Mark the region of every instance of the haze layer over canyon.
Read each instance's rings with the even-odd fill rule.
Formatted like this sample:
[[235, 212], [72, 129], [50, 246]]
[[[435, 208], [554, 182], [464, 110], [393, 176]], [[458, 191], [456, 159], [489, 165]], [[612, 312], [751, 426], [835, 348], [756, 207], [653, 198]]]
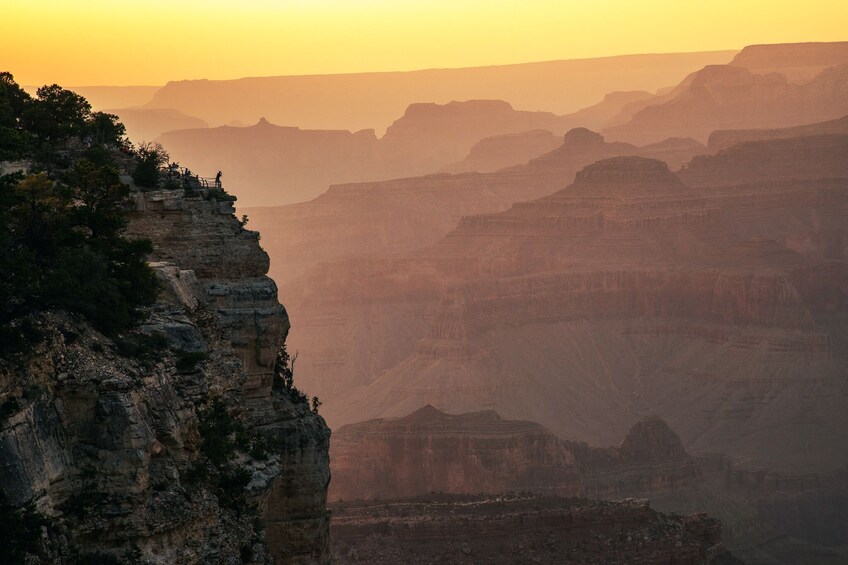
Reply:
[[[702, 471], [699, 486], [685, 496], [648, 495], [666, 510], [709, 510], [734, 531], [728, 542], [753, 562], [793, 562], [796, 555], [820, 555], [823, 562], [837, 562], [846, 531], [835, 522], [807, 519], [804, 527], [790, 526], [789, 513], [829, 516], [845, 501], [846, 435], [846, 245], [848, 136], [842, 67], [848, 62], [844, 44], [747, 47], [728, 64], [697, 69], [679, 85], [658, 95], [630, 94], [607, 98], [619, 106], [591, 129], [571, 121], [558, 144], [537, 129], [482, 138], [464, 159], [425, 176], [333, 186], [321, 196], [299, 205], [246, 209], [272, 255], [271, 273], [280, 283], [290, 311], [300, 322], [292, 334], [300, 378], [324, 403], [323, 412], [334, 427], [375, 418], [404, 418], [427, 404], [452, 415], [493, 409], [503, 418], [537, 422], [563, 441], [584, 441], [599, 447], [615, 445], [644, 417], [655, 414], [667, 422]], [[430, 442], [432, 477], [449, 470], [469, 447], [441, 451]], [[399, 467], [392, 448], [394, 475], [374, 479], [378, 484], [422, 483]], [[487, 477], [513, 456], [480, 471]], [[453, 492], [477, 492], [455, 480]], [[350, 453], [375, 454], [357, 443]], [[596, 110], [581, 115], [597, 119]]]
[[[458, 69], [174, 81], [160, 87], [86, 87], [95, 107], [56, 86], [24, 93], [9, 74], [0, 75], [0, 192], [4, 199], [1, 265], [15, 267], [0, 287], [4, 303], [0, 369], [0, 509], [28, 537], [30, 561], [76, 564], [84, 557], [146, 563], [325, 563], [476, 562], [838, 564], [848, 557], [848, 42], [751, 45], [735, 51], [635, 55]], [[111, 329], [94, 315], [147, 286], [149, 296]], [[54, 232], [75, 247], [66, 256], [55, 250]], [[68, 125], [62, 110], [77, 104], [82, 118]], [[13, 350], [7, 335], [31, 347]]]

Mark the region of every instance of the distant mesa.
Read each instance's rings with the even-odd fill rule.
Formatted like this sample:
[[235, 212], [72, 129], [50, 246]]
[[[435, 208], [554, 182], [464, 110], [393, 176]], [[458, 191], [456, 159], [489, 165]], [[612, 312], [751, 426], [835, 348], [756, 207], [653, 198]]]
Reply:
[[576, 193], [601, 196], [614, 194], [621, 195], [648, 195], [663, 191], [686, 191], [687, 187], [670, 171], [668, 165], [662, 161], [636, 156], [626, 156], [605, 159], [588, 166], [577, 173], [573, 184], [566, 192], [570, 195]]
[[567, 132], [563, 140], [563, 147], [565, 148], [595, 146], [602, 145], [604, 142], [604, 137], [598, 133], [592, 131], [584, 127], [578, 127]]
[[432, 492], [457, 493], [496, 493], [510, 491], [530, 491], [567, 496], [614, 497], [644, 496], [649, 493], [677, 493], [702, 482], [700, 470], [684, 449], [679, 437], [658, 417], [645, 418], [632, 427], [620, 447], [599, 448], [562, 440], [536, 422], [505, 419], [492, 410], [458, 414], [449, 414], [427, 405], [404, 417], [372, 420], [344, 426], [335, 431], [331, 449], [332, 480], [329, 500], [381, 499], [422, 495]]
[[804, 82], [812, 79], [826, 68], [842, 64], [848, 62], [848, 42], [832, 42], [828, 43], [814, 42], [764, 45], [752, 45], [746, 47], [734, 57], [730, 65], [744, 67], [759, 74], [765, 74], [771, 72], [777, 72], [783, 74], [791, 82]]
[[[502, 211], [515, 203], [551, 194], [571, 184], [576, 173], [591, 163], [611, 157], [635, 155], [666, 161], [670, 169], [677, 169], [697, 155], [707, 152], [705, 147], [692, 139], [672, 139], [644, 147], [623, 143], [608, 143], [599, 134], [579, 127], [562, 137], [555, 136], [556, 148], [523, 164], [506, 167], [490, 173], [465, 173], [449, 175], [432, 175], [373, 182], [338, 185], [311, 201], [292, 206], [248, 209], [251, 221], [263, 234], [263, 243], [275, 259], [271, 272], [281, 280], [295, 280], [310, 265], [368, 254], [398, 253], [432, 244], [452, 230], [463, 217]], [[491, 144], [500, 146], [509, 136], [490, 138]]]

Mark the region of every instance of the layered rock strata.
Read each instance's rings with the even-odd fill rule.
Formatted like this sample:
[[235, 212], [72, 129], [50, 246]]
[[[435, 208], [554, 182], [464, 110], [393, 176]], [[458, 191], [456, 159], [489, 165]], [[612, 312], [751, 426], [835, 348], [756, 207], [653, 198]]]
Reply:
[[685, 452], [679, 439], [661, 419], [647, 418], [634, 426], [619, 447], [595, 448], [583, 443], [564, 441], [535, 422], [505, 420], [492, 411], [451, 415], [428, 406], [402, 418], [380, 419], [344, 426], [335, 432], [331, 454], [333, 478], [329, 500], [387, 499], [423, 495], [431, 492], [468, 493], [532, 492], [593, 498], [618, 498], [662, 494], [667, 496], [702, 483], [701, 473], [692, 458]]
[[[328, 560], [328, 516], [325, 505], [329, 471], [327, 458], [329, 431], [320, 417], [271, 389], [272, 370], [276, 352], [288, 333], [289, 322], [272, 280], [266, 277], [268, 259], [257, 243], [258, 234], [246, 231], [233, 215], [232, 198], [216, 199], [208, 190], [189, 197], [181, 191], [136, 193], [136, 210], [130, 213], [129, 236], [149, 238], [154, 244], [153, 264], [163, 289], [140, 330], [155, 343], [156, 351], [128, 350], [129, 344], [144, 341], [144, 336], [110, 340], [77, 319], [49, 313], [36, 321], [45, 337], [22, 367], [2, 363], [0, 375], [5, 402], [15, 401], [0, 430], [0, 483], [14, 505], [31, 501], [48, 520], [64, 522], [66, 530], [48, 528], [50, 553], [45, 562], [62, 562], [77, 554], [82, 559], [105, 553], [120, 560], [141, 558], [152, 563], [322, 563]], [[200, 474], [204, 436], [199, 421], [214, 399], [223, 402], [228, 418], [241, 422], [250, 443], [267, 447], [265, 454], [240, 443], [233, 462], [248, 479], [244, 501], [238, 503], [240, 486], [209, 488]], [[259, 516], [264, 520], [264, 531], [256, 526]]]
[[[324, 265], [290, 293], [310, 322], [299, 342], [328, 358], [342, 359], [352, 326], [344, 312], [365, 317], [361, 342], [351, 344], [360, 358], [352, 372], [340, 364], [332, 383], [313, 380], [336, 424], [407, 414], [427, 403], [455, 413], [492, 407], [508, 418], [536, 420], [561, 436], [603, 445], [616, 442], [643, 413], [659, 413], [691, 447], [706, 451], [729, 450], [787, 470], [805, 466], [838, 468], [844, 460], [822, 439], [789, 422], [807, 419], [806, 404], [816, 402], [815, 425], [839, 429], [844, 352], [844, 294], [846, 187], [843, 179], [758, 182], [701, 191], [690, 188], [658, 161], [618, 157], [587, 167], [570, 188], [501, 213], [467, 218], [437, 245], [400, 257]], [[385, 344], [369, 351], [375, 335], [385, 336]], [[760, 418], [779, 421], [762, 429], [754, 423]], [[318, 316], [332, 305], [334, 320]], [[788, 408], [790, 398], [809, 399]], [[787, 440], [799, 449], [786, 455]], [[685, 402], [699, 406], [696, 418]], [[795, 160], [792, 148], [783, 159]]]
[[433, 244], [455, 227], [463, 217], [507, 210], [514, 203], [543, 196], [568, 185], [580, 169], [598, 160], [615, 156], [638, 155], [665, 160], [674, 168], [705, 151], [702, 145], [691, 140], [678, 139], [643, 147], [622, 143], [608, 143], [601, 135], [583, 128], [575, 128], [566, 134], [557, 148], [524, 164], [505, 168], [491, 173], [444, 174], [398, 179], [384, 182], [338, 185], [310, 202], [280, 207], [245, 209], [251, 222], [263, 235], [263, 243], [273, 258], [271, 273], [275, 280], [287, 282], [297, 278], [307, 269], [325, 261], [345, 259], [355, 260], [407, 251]]

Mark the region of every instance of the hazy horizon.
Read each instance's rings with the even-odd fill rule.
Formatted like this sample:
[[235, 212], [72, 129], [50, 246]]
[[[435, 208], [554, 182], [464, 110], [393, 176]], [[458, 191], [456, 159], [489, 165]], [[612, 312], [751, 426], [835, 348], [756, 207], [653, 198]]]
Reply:
[[0, 544], [0, 563], [114, 564], [545, 563], [681, 563], [775, 565], [848, 563], [848, 3], [823, 0], [675, 3], [654, 0], [558, 2], [551, 0], [124, 0], [6, 0], [0, 24], [0, 296], [0, 511], [9, 540]]
[[339, 74], [425, 69], [478, 67], [540, 61], [581, 59], [640, 53], [673, 53], [724, 50], [755, 44], [838, 40], [843, 38], [848, 9], [842, 2], [812, 1], [800, 6], [790, 1], [738, 3], [722, 0], [704, 6], [613, 0], [585, 5], [562, 4], [548, 0], [537, 0], [530, 6], [512, 1], [410, 2], [321, 0], [279, 3], [257, 0], [235, 4], [229, 1], [169, 3], [159, 0], [115, 4], [101, 0], [85, 2], [34, 2], [7, 1], [0, 27], [0, 52], [6, 53], [5, 67], [11, 69], [20, 84], [115, 85], [153, 85], [182, 79]]

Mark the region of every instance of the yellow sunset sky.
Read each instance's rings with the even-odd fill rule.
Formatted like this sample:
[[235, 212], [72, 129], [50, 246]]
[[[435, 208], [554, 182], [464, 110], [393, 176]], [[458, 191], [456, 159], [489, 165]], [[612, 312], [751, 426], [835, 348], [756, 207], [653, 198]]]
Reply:
[[311, 74], [473, 66], [638, 53], [738, 49], [750, 43], [848, 40], [848, 5], [847, 1], [727, 0], [704, 1], [612, 0], [573, 1], [567, 0], [11, 0], [0, 0], [0, 70], [10, 70], [21, 84], [36, 85], [54, 81], [66, 85], [155, 85], [178, 79], [204, 78], [219, 79], [290, 74]]

